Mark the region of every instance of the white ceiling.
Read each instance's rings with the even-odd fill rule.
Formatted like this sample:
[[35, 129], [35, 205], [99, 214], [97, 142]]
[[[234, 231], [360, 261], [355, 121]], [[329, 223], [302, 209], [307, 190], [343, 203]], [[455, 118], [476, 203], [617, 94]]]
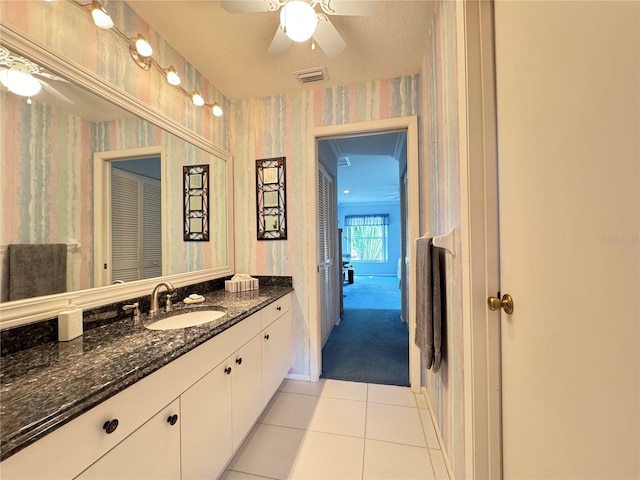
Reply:
[[[279, 23], [279, 12], [231, 14], [224, 10], [218, 0], [129, 0], [126, 2], [185, 58], [192, 64], [230, 100], [276, 95], [305, 89], [316, 89], [331, 86], [356, 84], [371, 80], [385, 79], [418, 73], [428, 40], [429, 25], [433, 14], [434, 2], [429, 0], [381, 0], [376, 16], [359, 17], [331, 15], [330, 19], [347, 44], [341, 54], [334, 58], [328, 58], [319, 47], [311, 51], [311, 41], [293, 44], [283, 55], [275, 56], [267, 52]], [[297, 82], [293, 72], [326, 66], [329, 80], [302, 85]], [[362, 0], [330, 0], [358, 2]]]

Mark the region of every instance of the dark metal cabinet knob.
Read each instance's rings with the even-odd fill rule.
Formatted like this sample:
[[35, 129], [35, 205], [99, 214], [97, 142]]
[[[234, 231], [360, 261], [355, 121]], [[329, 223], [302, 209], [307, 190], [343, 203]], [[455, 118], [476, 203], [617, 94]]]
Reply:
[[276, 309], [277, 311], [281, 311], [282, 307], [281, 306], [277, 306]]
[[178, 419], [178, 415], [176, 414], [175, 414], [168, 417], [167, 422], [172, 426], [176, 424]]
[[112, 419], [114, 420], [107, 421], [104, 423], [103, 428], [107, 434], [110, 434], [114, 432], [117, 428], [119, 423], [117, 419]]
[[231, 367], [226, 367], [224, 371], [228, 376], [230, 374], [232, 370]]
[[265, 334], [264, 338], [267, 340], [269, 340], [270, 336], [269, 334]]
[[235, 360], [236, 364], [241, 365], [242, 363], [242, 357], [240, 357]]

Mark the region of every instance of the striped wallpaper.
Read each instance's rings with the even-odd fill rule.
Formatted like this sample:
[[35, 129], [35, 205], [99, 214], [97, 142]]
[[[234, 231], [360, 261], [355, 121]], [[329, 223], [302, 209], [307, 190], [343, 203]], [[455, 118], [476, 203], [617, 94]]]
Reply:
[[[432, 45], [428, 49], [423, 60], [423, 118], [422, 129], [423, 145], [422, 150], [424, 167], [421, 182], [425, 196], [423, 203], [423, 218], [424, 232], [439, 235], [461, 225], [458, 132], [456, 25], [456, 2], [438, 2], [436, 9], [432, 31]], [[463, 368], [464, 364], [462, 302], [462, 255], [453, 256], [446, 254], [445, 259], [446, 285], [446, 310], [447, 314], [445, 358], [440, 370], [435, 374], [428, 370], [423, 371], [423, 381], [433, 407], [455, 478], [465, 478], [464, 385]]]

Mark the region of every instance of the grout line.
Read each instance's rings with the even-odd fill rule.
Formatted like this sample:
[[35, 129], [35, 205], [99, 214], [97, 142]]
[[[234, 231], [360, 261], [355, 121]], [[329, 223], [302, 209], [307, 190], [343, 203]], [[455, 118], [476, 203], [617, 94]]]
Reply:
[[364, 480], [365, 460], [366, 453], [367, 435], [367, 422], [368, 418], [369, 396], [368, 398], [369, 390], [369, 384], [364, 384], [366, 385], [365, 390], [365, 400], [366, 398], [365, 407], [365, 419], [363, 441], [363, 446], [361, 466], [361, 479]]

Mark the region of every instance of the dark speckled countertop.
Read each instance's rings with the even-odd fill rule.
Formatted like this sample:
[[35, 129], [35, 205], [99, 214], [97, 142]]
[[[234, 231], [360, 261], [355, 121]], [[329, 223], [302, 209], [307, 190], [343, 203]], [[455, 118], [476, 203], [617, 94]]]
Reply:
[[[13, 454], [172, 361], [293, 290], [291, 286], [271, 286], [248, 292], [228, 293], [221, 289], [205, 294], [206, 302], [188, 306], [177, 302], [172, 312], [149, 319], [143, 314], [138, 322], [128, 319], [86, 331], [83, 336], [68, 342], [48, 343], [2, 357], [0, 372], [0, 459], [4, 460]], [[203, 325], [176, 330], [157, 331], [148, 329], [143, 326], [164, 317], [190, 310], [214, 309], [217, 306], [227, 313], [218, 320]]]

